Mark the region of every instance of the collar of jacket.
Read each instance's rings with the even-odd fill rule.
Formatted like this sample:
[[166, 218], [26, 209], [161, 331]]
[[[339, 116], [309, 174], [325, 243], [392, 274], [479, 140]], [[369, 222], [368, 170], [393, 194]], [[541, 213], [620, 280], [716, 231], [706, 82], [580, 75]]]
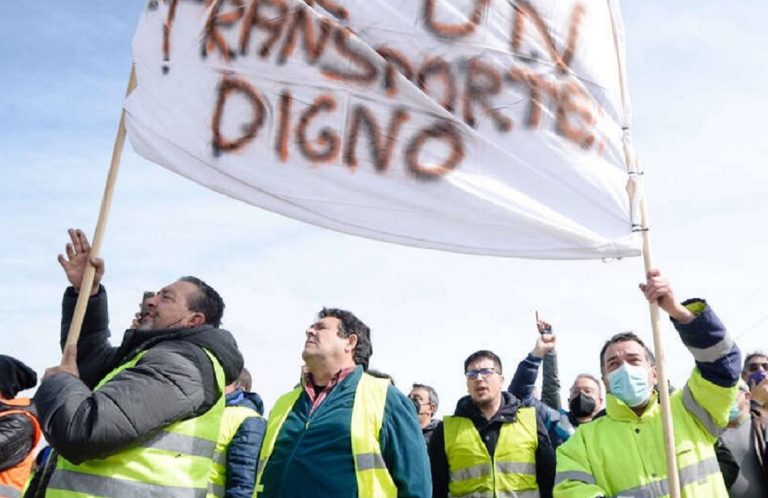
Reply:
[[302, 389], [310, 401], [310, 404], [314, 406], [313, 411], [319, 407], [328, 397], [332, 396], [336, 393], [343, 392], [350, 388], [356, 389], [357, 384], [364, 372], [362, 365], [357, 365], [354, 367], [350, 367], [350, 371], [341, 376], [338, 380], [324, 396], [316, 406], [315, 404], [317, 397], [313, 400], [308, 391], [306, 384], [309, 380], [310, 377], [306, 375], [302, 375], [300, 384], [299, 385]]
[[639, 416], [627, 405], [617, 397], [609, 393], [606, 395], [606, 411], [608, 416], [612, 419], [619, 421], [633, 422], [654, 417], [660, 410], [657, 391], [653, 390], [650, 398], [642, 414]]
[[488, 423], [499, 421], [502, 422], [515, 422], [517, 410], [522, 406], [520, 400], [511, 394], [503, 391], [502, 393], [502, 402], [500, 407], [496, 414], [488, 421], [474, 403], [469, 395], [465, 396], [458, 401], [454, 415]]
[[226, 406], [243, 406], [254, 409], [256, 411], [261, 415], [264, 413], [263, 402], [259, 394], [252, 392], [243, 391], [241, 388], [237, 388], [231, 393], [226, 395]]
[[433, 418], [428, 424], [426, 427], [422, 428], [422, 431], [425, 432], [433, 431], [441, 422], [441, 420], [437, 418]]
[[0, 410], [12, 410], [30, 408], [32, 404], [31, 398], [18, 397], [17, 398], [0, 400]]
[[130, 329], [125, 332], [118, 354], [118, 364], [125, 362], [140, 352], [148, 349], [161, 342], [174, 341], [189, 342], [206, 349], [220, 361], [225, 373], [226, 380], [228, 384], [235, 381], [239, 375], [244, 365], [242, 355], [232, 334], [225, 329], [215, 328], [210, 325], [205, 324], [200, 326], [191, 328], [174, 328], [159, 330], [146, 330]]

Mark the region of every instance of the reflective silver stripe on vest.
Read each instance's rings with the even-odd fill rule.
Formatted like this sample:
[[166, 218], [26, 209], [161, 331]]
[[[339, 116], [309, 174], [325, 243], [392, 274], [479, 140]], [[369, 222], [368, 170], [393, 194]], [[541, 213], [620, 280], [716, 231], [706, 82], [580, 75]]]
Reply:
[[565, 471], [556, 473], [555, 482], [555, 486], [567, 480], [571, 480], [584, 482], [584, 483], [593, 485], [597, 483], [593, 475], [586, 472], [576, 471]]
[[539, 498], [541, 494], [536, 490], [528, 490], [524, 491], [501, 491], [494, 494], [493, 492], [487, 491], [476, 492], [465, 495], [449, 495], [449, 498]]
[[363, 454], [356, 455], [357, 469], [359, 470], [386, 469], [386, 465], [384, 461], [382, 456], [378, 453], [367, 453]]
[[668, 483], [666, 479], [653, 482], [646, 485], [624, 490], [615, 495], [614, 498], [659, 498], [669, 494]]
[[261, 458], [258, 460], [257, 467], [257, 475], [259, 475], [262, 471], [262, 469], [265, 463], [265, 459]]
[[214, 451], [212, 458], [213, 462], [222, 466], [226, 466], [226, 461], [227, 457], [226, 453], [218, 452], [219, 451]]
[[734, 343], [730, 337], [726, 335], [723, 339], [714, 345], [707, 348], [703, 348], [687, 347], [694, 357], [696, 361], [708, 363], [714, 362], [728, 354], [733, 349]]
[[163, 431], [141, 443], [140, 447], [160, 449], [187, 455], [200, 456], [211, 458], [215, 450], [216, 442], [189, 435]]
[[[705, 481], [711, 476], [720, 472], [719, 465], [715, 456], [679, 470], [680, 484], [681, 488], [694, 483]], [[619, 492], [615, 497], [659, 498], [669, 494], [669, 488], [668, 481], [665, 479]]]
[[501, 491], [497, 492], [496, 497], [499, 498], [539, 498], [540, 496], [538, 490], [529, 490], [525, 491]]
[[502, 473], [515, 474], [521, 474], [536, 475], [536, 468], [535, 463], [506, 462], [496, 462], [496, 469]]
[[685, 407], [699, 419], [699, 420], [710, 433], [715, 436], [720, 436], [723, 432], [725, 428], [717, 425], [709, 414], [694, 398], [688, 385], [686, 385], [683, 390], [683, 403]]
[[226, 490], [225, 486], [208, 482], [208, 493], [216, 497], [224, 497]]
[[492, 474], [492, 468], [490, 464], [479, 464], [473, 466], [453, 471], [450, 476], [451, 481], [455, 482], [478, 478]]
[[[492, 467], [488, 464], [479, 464], [473, 466], [461, 469], [451, 472], [451, 480], [454, 482], [483, 477], [492, 473]], [[504, 462], [496, 462], [496, 468], [499, 472], [511, 474], [522, 474], [535, 475], [536, 468], [534, 463]]]
[[118, 479], [57, 469], [53, 473], [48, 489], [57, 489], [82, 493], [90, 495], [114, 498], [154, 497], [171, 498], [204, 498], [207, 493], [207, 488], [190, 488], [152, 484], [129, 480]]
[[716, 457], [715, 456], [679, 470], [680, 481], [681, 487], [687, 485], [707, 480], [712, 474], [720, 473], [720, 468]]
[[0, 496], [10, 498], [19, 498], [22, 496], [20, 490], [14, 487], [7, 485], [0, 484]]
[[449, 498], [495, 498], [493, 492], [487, 491], [481, 492], [476, 492], [464, 495], [456, 495], [448, 494]]

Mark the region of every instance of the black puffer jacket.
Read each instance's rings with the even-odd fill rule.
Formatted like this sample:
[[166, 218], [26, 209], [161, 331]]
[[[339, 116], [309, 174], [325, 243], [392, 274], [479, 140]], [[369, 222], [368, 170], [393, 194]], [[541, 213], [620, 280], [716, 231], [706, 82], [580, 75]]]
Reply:
[[29, 416], [21, 413], [8, 413], [12, 410], [20, 410], [19, 406], [5, 404], [0, 400], [0, 472], [13, 467], [19, 464], [25, 459], [36, 443], [34, 435], [35, 429], [32, 421]]
[[[112, 347], [109, 342], [107, 295], [102, 286], [96, 296], [90, 298], [78, 345], [78, 364], [80, 379], [62, 372], [44, 379], [34, 397], [44, 435], [53, 448], [65, 458], [74, 463], [115, 454], [172, 423], [204, 414], [221, 395], [216, 382], [212, 363], [202, 348], [206, 349], [216, 357], [224, 368], [227, 384], [235, 380], [243, 366], [243, 358], [232, 335], [224, 330], [205, 325], [189, 329], [175, 329], [148, 331], [127, 330], [119, 347]], [[62, 346], [65, 340], [77, 296], [70, 287], [65, 294], [62, 307]], [[106, 374], [132, 358], [141, 351], [147, 351], [135, 366], [124, 370], [96, 391], [91, 391]]]

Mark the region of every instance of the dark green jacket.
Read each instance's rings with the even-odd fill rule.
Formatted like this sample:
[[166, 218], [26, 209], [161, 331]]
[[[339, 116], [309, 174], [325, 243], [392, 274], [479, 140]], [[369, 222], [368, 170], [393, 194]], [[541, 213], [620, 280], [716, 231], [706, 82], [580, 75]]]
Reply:
[[[358, 494], [350, 437], [351, 416], [356, 386], [362, 374], [362, 367], [358, 368], [340, 382], [310, 416], [311, 403], [306, 392], [302, 393], [288, 416], [277, 437], [275, 447], [262, 476], [263, 492], [259, 492], [259, 498], [300, 498], [304, 497], [357, 498]], [[391, 385], [388, 390], [380, 438], [383, 458], [398, 489], [398, 497], [429, 498], [432, 494], [429, 465], [424, 441], [412, 402]]]

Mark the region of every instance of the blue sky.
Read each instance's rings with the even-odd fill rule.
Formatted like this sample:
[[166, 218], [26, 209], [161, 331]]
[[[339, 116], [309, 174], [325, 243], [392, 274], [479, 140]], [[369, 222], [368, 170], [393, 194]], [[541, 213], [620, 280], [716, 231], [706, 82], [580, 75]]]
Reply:
[[[642, 260], [557, 262], [477, 257], [400, 247], [330, 232], [268, 213], [213, 193], [140, 158], [126, 146], [104, 247], [114, 337], [119, 340], [144, 289], [156, 289], [183, 274], [197, 274], [219, 289], [228, 304], [224, 325], [235, 333], [267, 404], [296, 382], [304, 329], [322, 305], [350, 308], [373, 328], [373, 367], [392, 373], [402, 390], [414, 382], [431, 383], [440, 391], [445, 414], [464, 391], [462, 360], [475, 349], [491, 348], [501, 355], [509, 373], [535, 342], [534, 309], [553, 322], [559, 334], [563, 385], [581, 371], [596, 373], [598, 347], [612, 333], [633, 328], [651, 340], [647, 309], [635, 285], [643, 278]], [[768, 108], [768, 37], [761, 23], [768, 13], [763, 2], [686, 1], [623, 2], [635, 145], [645, 174], [655, 263], [673, 279], [679, 297], [700, 296], [709, 299], [745, 351], [766, 347], [763, 330], [768, 326], [768, 267], [765, 263], [768, 174], [763, 118]], [[0, 226], [6, 239], [0, 274], [0, 352], [23, 358], [40, 372], [58, 362], [59, 305], [65, 279], [55, 259], [67, 241], [65, 229], [73, 225], [93, 232], [131, 62], [130, 43], [143, 2], [125, 0], [118, 2], [0, 2], [0, 75]], [[680, 385], [694, 364], [669, 327], [665, 328], [672, 381]]]

